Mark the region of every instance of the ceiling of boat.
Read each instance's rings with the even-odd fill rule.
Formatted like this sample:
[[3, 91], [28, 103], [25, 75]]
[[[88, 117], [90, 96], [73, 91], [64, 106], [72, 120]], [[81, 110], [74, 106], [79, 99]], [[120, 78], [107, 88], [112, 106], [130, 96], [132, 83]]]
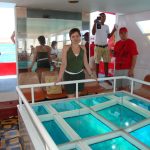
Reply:
[[[16, 3], [16, 6], [31, 8], [40, 9], [58, 10], [63, 11], [82, 12], [93, 12], [98, 10], [103, 11], [119, 13], [127, 14], [131, 13], [147, 11], [150, 10], [150, 0], [79, 0], [79, 3], [77, 4], [72, 4], [68, 3], [68, 0], [5, 0], [6, 3], [7, 2]], [[0, 2], [3, 2], [4, 0], [0, 0]]]

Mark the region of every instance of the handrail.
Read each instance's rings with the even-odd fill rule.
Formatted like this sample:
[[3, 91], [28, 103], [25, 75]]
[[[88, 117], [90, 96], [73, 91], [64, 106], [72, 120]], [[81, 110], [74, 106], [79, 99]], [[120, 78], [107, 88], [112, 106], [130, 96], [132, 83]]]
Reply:
[[141, 80], [133, 78], [126, 76], [125, 77], [125, 78], [131, 80], [132, 81], [133, 80], [135, 82], [143, 84], [150, 86], [150, 82], [148, 82]]
[[[132, 81], [147, 85], [149, 85], [150, 87], [150, 82], [148, 82], [137, 79], [125, 76], [119, 76], [115, 77], [109, 77], [101, 78], [97, 78], [97, 81], [113, 80], [116, 79], [128, 79]], [[64, 81], [56, 83], [56, 85], [63, 85], [77, 83], [83, 83], [92, 82], [96, 80], [94, 79], [85, 79], [83, 80], [69, 81]], [[20, 85], [17, 87], [22, 88], [30, 88], [34, 87], [32, 88], [40, 87], [53, 86], [54, 84], [54, 82], [50, 82], [52, 83], [46, 83], [36, 84], [24, 85]]]
[[41, 124], [38, 118], [34, 113], [31, 108], [31, 107], [27, 101], [26, 100], [26, 99], [19, 88], [17, 86], [16, 89], [23, 102], [26, 107], [28, 112], [33, 120], [33, 121], [39, 132], [45, 142], [46, 145], [48, 146], [49, 150], [58, 150], [57, 146], [56, 145], [52, 139], [46, 131], [45, 129]]
[[[43, 87], [56, 85], [55, 84], [54, 82], [51, 83], [43, 83], [39, 84], [25, 85], [20, 85], [16, 87], [16, 89], [20, 97], [19, 96], [20, 101], [22, 100], [23, 101], [25, 106], [26, 106], [28, 112], [31, 116], [35, 124], [35, 125], [39, 131], [40, 134], [50, 150], [58, 150], [57, 146], [56, 145], [52, 139], [41, 124], [38, 118], [34, 113], [30, 106], [25, 97], [21, 91], [20, 88], [22, 89], [27, 88], [31, 88], [32, 97], [32, 101], [34, 104], [34, 88], [39, 87]], [[114, 87], [113, 85], [114, 90], [113, 90], [115, 93], [116, 84], [116, 80], [119, 79], [127, 79], [131, 81], [131, 94], [133, 94], [133, 90], [134, 82], [136, 82], [147, 85], [150, 85], [150, 82], [141, 81], [141, 80], [125, 76], [118, 76], [116, 77], [99, 78], [98, 77], [97, 81], [114, 80]], [[75, 84], [76, 84], [76, 98], [78, 98], [78, 85], [79, 83], [92, 82], [96, 80], [94, 79], [83, 79], [85, 80], [68, 81], [56, 83], [57, 86], [58, 85]], [[20, 102], [20, 106], [22, 106], [21, 103], [23, 102]]]
[[[83, 79], [83, 80], [69, 81], [64, 81], [56, 83], [56, 85], [64, 85], [68, 84], [83, 83], [92, 82], [96, 81], [95, 79]], [[54, 82], [50, 82], [52, 83], [46, 83], [36, 84], [24, 85], [20, 85], [17, 87], [22, 88], [30, 88], [35, 87], [33, 88], [40, 87], [53, 86], [54, 84]], [[121, 79], [126, 79], [126, 76], [120, 76], [116, 77], [112, 77], [98, 78], [97, 77], [97, 81], [102, 81], [108, 80]]]

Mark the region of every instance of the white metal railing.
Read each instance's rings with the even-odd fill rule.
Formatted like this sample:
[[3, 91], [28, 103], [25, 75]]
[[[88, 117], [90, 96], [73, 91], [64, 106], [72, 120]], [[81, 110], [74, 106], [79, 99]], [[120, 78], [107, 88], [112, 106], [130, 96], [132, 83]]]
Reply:
[[25, 106], [27, 111], [32, 119], [34, 123], [34, 124], [38, 130], [38, 131], [44, 142], [45, 148], [45, 150], [58, 150], [58, 148], [51, 137], [49, 135], [45, 129], [42, 125], [40, 121], [36, 115], [34, 113], [31, 107], [26, 99], [19, 88], [20, 87], [16, 87], [16, 89], [19, 95], [19, 99], [20, 103], [19, 101], [20, 108], [20, 110], [22, 106], [22, 102], [23, 102]]
[[[134, 81], [135, 82], [143, 84], [150, 86], [150, 82], [147, 82], [137, 79], [125, 76], [119, 76], [117, 77], [112, 77], [102, 78], [98, 78], [97, 81], [113, 80], [114, 81], [113, 88], [113, 92], [116, 92], [116, 80], [121, 79], [127, 79], [131, 81], [131, 94], [133, 94], [134, 85]], [[39, 84], [23, 85], [19, 85], [18, 87], [22, 89], [25, 88], [31, 88], [31, 91], [32, 103], [34, 103], [34, 88], [39, 87], [41, 87], [54, 86], [54, 82], [50, 83], [43, 83]], [[72, 84], [76, 84], [76, 97], [77, 99], [79, 95], [78, 94], [78, 84], [80, 83], [84, 83], [96, 81], [93, 79], [86, 79], [82, 80], [70, 81], [60, 82], [55, 85], [61, 85]]]
[[134, 81], [135, 82], [146, 85], [150, 86], [150, 82], [148, 82], [141, 80], [133, 78], [126, 76], [125, 77], [125, 78], [131, 81], [131, 94], [133, 94], [134, 85]]
[[[45, 149], [48, 150], [58, 150], [57, 146], [56, 145], [52, 139], [48, 134], [45, 129], [40, 122], [40, 121], [33, 111], [31, 107], [23, 94], [21, 90], [22, 89], [27, 88], [31, 88], [31, 91], [32, 103], [36, 102], [34, 100], [34, 88], [39, 87], [41, 87], [54, 86], [54, 82], [52, 83], [46, 83], [38, 84], [24, 85], [20, 85], [16, 87], [16, 89], [19, 95], [19, 101], [20, 109], [22, 106], [22, 102], [23, 102], [29, 114], [33, 120], [34, 123], [37, 128], [40, 135], [43, 139], [45, 143]], [[113, 92], [116, 92], [116, 80], [121, 79], [127, 79], [131, 81], [131, 94], [133, 94], [134, 85], [134, 81], [135, 82], [143, 84], [150, 86], [150, 82], [147, 82], [143, 81], [133, 78], [125, 76], [120, 76], [116, 77], [112, 77], [102, 78], [98, 78], [97, 81], [113, 80], [114, 82], [113, 88]], [[84, 80], [68, 81], [56, 83], [56, 85], [76, 84], [76, 97], [77, 99], [79, 95], [78, 90], [78, 84], [80, 83], [84, 83], [96, 81], [93, 79], [86, 79]]]

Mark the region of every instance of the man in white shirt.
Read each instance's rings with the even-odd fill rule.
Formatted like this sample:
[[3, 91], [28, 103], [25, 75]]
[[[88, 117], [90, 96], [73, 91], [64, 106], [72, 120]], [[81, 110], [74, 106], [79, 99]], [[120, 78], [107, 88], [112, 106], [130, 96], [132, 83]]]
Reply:
[[58, 54], [57, 43], [57, 41], [52, 41], [51, 46], [51, 55], [52, 59], [56, 59]]
[[100, 13], [96, 20], [95, 19], [92, 31], [92, 34], [95, 35], [95, 42], [94, 57], [96, 65], [96, 70], [97, 76], [98, 78], [99, 67], [99, 63], [102, 57], [104, 62], [104, 67], [105, 77], [108, 77], [108, 64], [110, 61], [110, 53], [108, 49], [107, 38], [109, 38], [113, 35], [116, 30], [115, 25], [111, 33], [109, 33], [109, 29], [108, 25], [104, 24], [106, 19], [106, 17], [105, 13]]

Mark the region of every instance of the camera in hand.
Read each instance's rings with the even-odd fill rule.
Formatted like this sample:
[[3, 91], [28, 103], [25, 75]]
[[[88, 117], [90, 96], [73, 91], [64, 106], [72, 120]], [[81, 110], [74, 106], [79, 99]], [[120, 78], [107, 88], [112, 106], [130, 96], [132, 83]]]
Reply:
[[97, 29], [101, 29], [101, 23], [99, 23], [101, 22], [97, 23]]
[[96, 24], [97, 22], [97, 29], [101, 29], [101, 23], [98, 21], [102, 18], [101, 17], [97, 17], [96, 21], [97, 20]]

